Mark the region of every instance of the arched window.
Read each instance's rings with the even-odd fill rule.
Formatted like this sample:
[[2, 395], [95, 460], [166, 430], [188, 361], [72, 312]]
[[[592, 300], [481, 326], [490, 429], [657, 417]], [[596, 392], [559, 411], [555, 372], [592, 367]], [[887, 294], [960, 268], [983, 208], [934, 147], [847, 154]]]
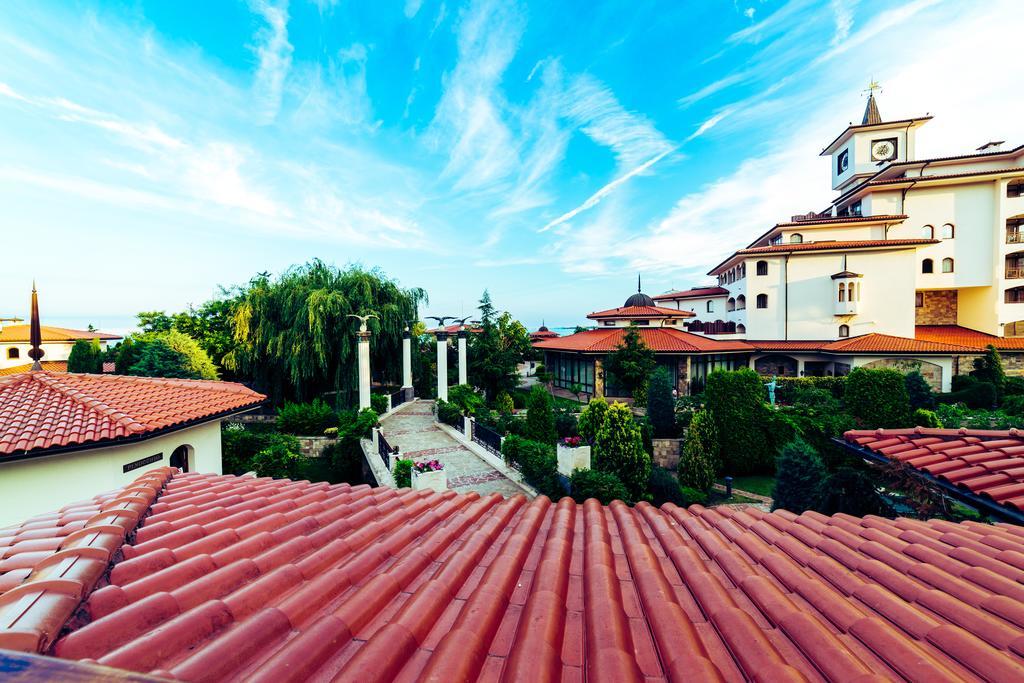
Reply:
[[768, 265], [767, 261], [761, 260], [756, 263], [756, 274], [759, 276], [766, 276], [768, 273]]
[[944, 258], [941, 263], [942, 273], [950, 273], [954, 272], [954, 260], [951, 258]]
[[761, 309], [766, 309], [768, 305], [768, 298], [767, 294], [758, 294], [756, 298], [756, 308]]
[[803, 235], [799, 233], [795, 233], [790, 236], [790, 243], [795, 244], [799, 244], [803, 243]]
[[7, 351], [7, 359], [16, 359], [20, 358], [20, 350], [15, 347], [10, 347]]
[[941, 239], [953, 239], [955, 234], [955, 230], [953, 224], [947, 223], [942, 226], [941, 231]]
[[855, 283], [851, 282], [848, 286], [848, 301], [852, 302], [857, 300], [856, 294]]
[[922, 262], [921, 272], [927, 274], [933, 273], [933, 259], [924, 259]]
[[709, 312], [714, 312], [714, 308], [713, 301], [709, 300], [706, 305], [706, 311]]
[[739, 323], [736, 327], [736, 333], [739, 334], [745, 334], [746, 330], [745, 325]]
[[846, 292], [846, 288], [845, 283], [840, 283], [838, 287], [838, 302], [844, 302], [845, 300]]
[[736, 299], [736, 310], [745, 310], [745, 295], [740, 294]]
[[839, 326], [838, 333], [838, 337], [842, 338], [849, 337], [849, 326], [845, 324]]
[[924, 225], [921, 230], [921, 237], [925, 239], [934, 239], [934, 227], [931, 225]]
[[1024, 179], [1018, 179], [1010, 182], [1007, 186], [1007, 197], [1012, 198], [1024, 196]]
[[735, 309], [736, 303], [735, 299], [730, 297], [727, 301], [726, 308], [727, 311], [734, 311]]

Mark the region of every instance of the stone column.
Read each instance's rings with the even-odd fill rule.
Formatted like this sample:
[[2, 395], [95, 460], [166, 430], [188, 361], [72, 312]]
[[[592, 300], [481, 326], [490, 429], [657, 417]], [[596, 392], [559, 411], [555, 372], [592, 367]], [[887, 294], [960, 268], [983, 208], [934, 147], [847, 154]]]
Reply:
[[358, 343], [358, 367], [359, 389], [359, 406], [360, 410], [371, 407], [370, 358], [370, 347], [369, 345], [370, 331], [357, 331]]
[[444, 331], [436, 331], [437, 355], [437, 395], [438, 399], [448, 401], [447, 355], [447, 342], [448, 334]]
[[458, 384], [463, 385], [468, 384], [467, 353], [467, 342], [468, 332], [464, 329], [460, 329], [457, 334], [458, 356]]
[[413, 386], [411, 359], [411, 332], [407, 329], [403, 332], [402, 349], [403, 377], [403, 383], [402, 387], [406, 392], [406, 400], [410, 400], [409, 391]]

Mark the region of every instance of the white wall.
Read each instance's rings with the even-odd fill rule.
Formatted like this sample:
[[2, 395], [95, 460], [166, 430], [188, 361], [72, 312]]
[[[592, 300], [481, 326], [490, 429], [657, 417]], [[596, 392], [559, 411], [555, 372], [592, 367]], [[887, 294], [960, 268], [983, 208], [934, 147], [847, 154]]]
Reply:
[[[52, 512], [68, 504], [89, 499], [98, 494], [128, 485], [147, 470], [168, 465], [171, 454], [178, 446], [188, 445], [193, 448], [194, 462], [190, 464], [190, 471], [222, 474], [220, 420], [211, 422], [136, 443], [5, 463], [0, 460], [0, 527], [18, 523], [36, 515]], [[126, 473], [122, 471], [125, 464], [162, 453], [162, 459]]]
[[[0, 344], [0, 370], [32, 363], [28, 353], [31, 348], [29, 343], [16, 343], [8, 344]], [[42, 342], [41, 348], [44, 352], [43, 361], [66, 361], [70, 354], [74, 342]], [[8, 351], [11, 347], [19, 349], [19, 359], [8, 359]], [[100, 340], [101, 349], [107, 349], [107, 341]]]

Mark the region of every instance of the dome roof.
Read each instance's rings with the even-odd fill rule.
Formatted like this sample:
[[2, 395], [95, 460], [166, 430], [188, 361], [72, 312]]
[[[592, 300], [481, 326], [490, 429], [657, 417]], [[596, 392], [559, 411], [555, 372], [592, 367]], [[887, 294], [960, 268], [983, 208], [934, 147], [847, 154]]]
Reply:
[[638, 292], [630, 296], [623, 305], [624, 307], [645, 306], [656, 306], [656, 304], [652, 298], [648, 295], [638, 291]]
[[538, 329], [538, 332], [548, 332], [549, 330], [546, 326], [542, 324]]

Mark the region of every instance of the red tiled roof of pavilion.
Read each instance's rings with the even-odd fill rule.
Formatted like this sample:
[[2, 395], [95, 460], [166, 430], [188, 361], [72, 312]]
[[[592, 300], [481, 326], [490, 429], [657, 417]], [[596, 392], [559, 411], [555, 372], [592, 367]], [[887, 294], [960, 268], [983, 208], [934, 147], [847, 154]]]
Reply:
[[729, 295], [729, 290], [716, 286], [709, 286], [707, 287], [699, 287], [686, 290], [673, 291], [651, 297], [656, 301], [669, 301], [693, 298], [724, 296]]
[[952, 344], [984, 350], [990, 344], [1001, 350], [1024, 350], [1024, 337], [1000, 337], [963, 327], [952, 325], [918, 325], [915, 329], [915, 338], [919, 340], [940, 343]]
[[845, 439], [893, 461], [905, 463], [931, 476], [1019, 512], [1024, 512], [1024, 431], [928, 429], [919, 427], [914, 429], [858, 430], [846, 432]]
[[694, 317], [694, 312], [671, 308], [654, 306], [625, 306], [591, 313], [587, 315], [587, 319], [607, 319], [611, 318], [632, 319], [675, 318]]
[[[22, 583], [0, 596], [0, 646], [185, 680], [499, 680], [818, 680], [822, 679], [1019, 680], [1024, 676], [1024, 560], [1024, 529], [1011, 525], [929, 521], [743, 509], [611, 504], [486, 496], [207, 475], [174, 475], [166, 468], [148, 474], [115, 498], [88, 504], [101, 510], [32, 565]], [[58, 516], [20, 527], [13, 539], [48, 537]]]
[[615, 327], [587, 330], [559, 338], [539, 341], [534, 344], [534, 348], [542, 349], [601, 353], [611, 351], [621, 345], [628, 330], [632, 329], [637, 331], [646, 346], [658, 353], [686, 353], [744, 351], [750, 351], [753, 347], [742, 341], [718, 340], [672, 328]]
[[120, 441], [131, 438], [139, 438], [170, 428], [252, 407], [262, 402], [266, 397], [239, 384], [228, 382], [105, 375], [58, 373], [36, 371], [0, 379], [0, 457], [40, 453], [53, 449]]
[[[103, 340], [118, 340], [123, 336], [96, 331], [78, 330], [51, 326], [41, 325], [42, 342], [71, 341], [96, 339]], [[16, 325], [6, 325], [0, 328], [0, 343], [29, 342], [30, 324], [18, 324]]]
[[975, 348], [946, 343], [926, 341], [876, 333], [864, 334], [831, 342], [821, 347], [823, 351], [837, 353], [883, 353], [888, 352], [911, 353], [969, 353], [976, 352]]
[[443, 327], [433, 328], [426, 330], [426, 334], [435, 334], [438, 332], [444, 332], [451, 335], [457, 334], [460, 330], [464, 329], [469, 333], [478, 333], [482, 331], [482, 327], [469, 325], [463, 326], [459, 324], [454, 324]]

